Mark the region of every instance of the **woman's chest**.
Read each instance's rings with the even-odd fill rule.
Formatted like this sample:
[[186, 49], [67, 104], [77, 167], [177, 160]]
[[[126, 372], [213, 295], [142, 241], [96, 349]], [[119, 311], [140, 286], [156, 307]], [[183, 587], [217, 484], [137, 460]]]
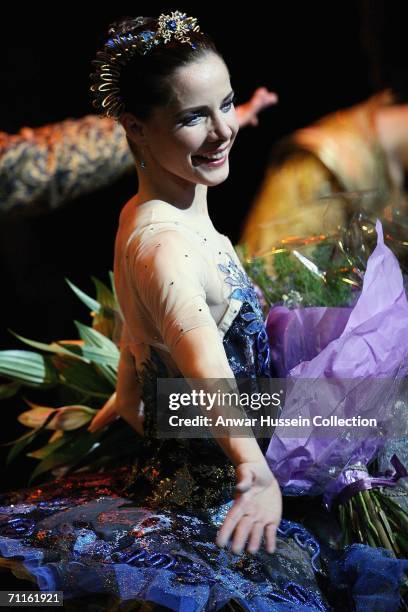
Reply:
[[213, 309], [224, 309], [229, 304], [234, 288], [245, 285], [247, 281], [247, 277], [231, 242], [228, 237], [216, 232], [212, 233], [208, 232], [203, 238], [200, 247], [201, 255], [205, 262], [206, 273], [204, 277], [204, 283], [207, 300], [208, 305]]

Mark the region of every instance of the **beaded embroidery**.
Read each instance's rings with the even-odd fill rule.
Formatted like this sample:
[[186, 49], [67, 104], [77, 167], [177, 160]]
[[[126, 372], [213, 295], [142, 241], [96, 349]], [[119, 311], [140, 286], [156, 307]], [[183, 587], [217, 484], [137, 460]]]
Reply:
[[259, 362], [259, 371], [256, 373], [260, 376], [270, 377], [270, 350], [261, 307], [254, 286], [244, 270], [240, 269], [232, 258], [230, 254], [227, 254], [229, 261], [228, 265], [218, 264], [218, 268], [226, 275], [225, 282], [233, 288], [228, 298], [239, 300], [250, 305], [253, 312], [241, 312], [239, 316], [247, 323], [244, 327], [244, 330], [247, 335], [251, 336], [256, 334], [256, 347], [258, 352]]

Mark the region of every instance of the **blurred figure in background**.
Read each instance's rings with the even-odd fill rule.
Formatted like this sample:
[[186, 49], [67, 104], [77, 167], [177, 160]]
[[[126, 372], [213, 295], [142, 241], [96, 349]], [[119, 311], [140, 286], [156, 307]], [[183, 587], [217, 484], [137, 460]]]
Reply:
[[243, 227], [241, 242], [247, 243], [249, 255], [266, 256], [269, 270], [273, 269], [273, 257], [268, 257], [274, 246], [279, 246], [288, 239], [304, 238], [334, 233], [347, 224], [353, 214], [360, 210], [371, 219], [383, 213], [390, 218], [391, 213], [400, 215], [406, 208], [405, 174], [408, 162], [408, 104], [400, 102], [390, 90], [385, 90], [350, 108], [332, 113], [308, 127], [298, 130], [278, 143], [272, 150], [265, 176], [255, 197]]

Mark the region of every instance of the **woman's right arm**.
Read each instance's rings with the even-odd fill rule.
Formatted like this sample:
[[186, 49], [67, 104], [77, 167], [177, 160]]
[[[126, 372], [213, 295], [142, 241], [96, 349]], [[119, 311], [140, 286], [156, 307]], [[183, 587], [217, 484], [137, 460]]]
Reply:
[[[218, 379], [220, 385], [225, 378], [232, 382], [235, 378], [229, 364], [217, 328], [203, 326], [191, 330], [182, 335], [172, 351], [172, 357], [185, 378], [202, 380], [202, 387], [208, 386], [208, 391]], [[217, 438], [217, 441], [235, 466], [245, 461], [254, 461], [265, 462], [264, 457], [255, 437], [240, 438], [236, 437]], [[212, 415], [218, 416], [223, 414], [223, 408], [215, 405], [212, 409]], [[227, 391], [232, 391], [229, 386]]]
[[[235, 503], [227, 515], [217, 537], [217, 544], [223, 548], [232, 538], [232, 552], [240, 554], [248, 541], [247, 548], [248, 552], [255, 553], [259, 548], [262, 538], [265, 538], [266, 550], [271, 553], [276, 549], [276, 531], [280, 521], [282, 512], [282, 499], [279, 485], [270, 469], [254, 436], [238, 437], [232, 436], [214, 438], [235, 466], [237, 479]], [[201, 387], [205, 388], [207, 383], [212, 386], [213, 380], [234, 379], [224, 348], [217, 329], [203, 326], [190, 330], [181, 336], [172, 351], [173, 358], [184, 377], [202, 381]], [[223, 413], [223, 407], [215, 405], [212, 409], [213, 420]]]

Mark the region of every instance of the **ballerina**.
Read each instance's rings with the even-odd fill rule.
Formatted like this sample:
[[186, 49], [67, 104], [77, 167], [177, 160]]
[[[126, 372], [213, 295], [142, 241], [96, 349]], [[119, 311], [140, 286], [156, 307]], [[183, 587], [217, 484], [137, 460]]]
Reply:
[[[122, 327], [115, 410], [137, 433], [133, 464], [102, 474], [81, 473], [30, 489], [6, 493], [0, 500], [0, 551], [5, 559], [17, 556], [42, 590], [62, 590], [66, 599], [104, 593], [128, 600], [149, 601], [176, 610], [218, 610], [233, 599], [244, 610], [283, 610], [296, 605], [299, 610], [328, 610], [327, 600], [318, 585], [320, 543], [300, 525], [282, 521], [282, 500], [279, 486], [254, 435], [192, 438], [165, 437], [160, 435], [157, 385], [166, 378], [196, 380], [210, 390], [215, 380], [229, 389], [242, 377], [257, 386], [259, 379], [270, 377], [270, 356], [263, 316], [255, 288], [247, 276], [229, 238], [216, 230], [207, 211], [207, 191], [228, 179], [229, 155], [239, 130], [229, 70], [210, 37], [201, 32], [195, 19], [177, 11], [157, 18], [127, 18], [111, 25], [105, 47], [96, 55], [92, 89], [97, 112], [120, 121], [138, 170], [139, 190], [122, 208], [115, 241], [114, 282], [122, 317]], [[217, 404], [215, 411], [220, 415], [224, 408]]]

